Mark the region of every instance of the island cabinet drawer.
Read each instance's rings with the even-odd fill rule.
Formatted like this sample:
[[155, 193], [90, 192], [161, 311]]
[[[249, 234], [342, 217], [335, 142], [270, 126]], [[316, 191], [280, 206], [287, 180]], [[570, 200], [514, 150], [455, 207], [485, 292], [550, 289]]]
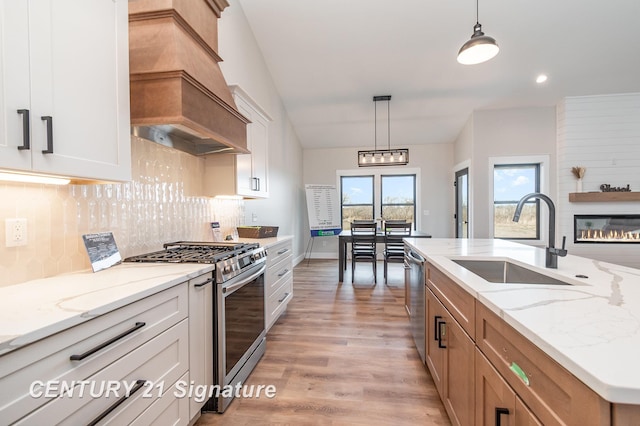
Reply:
[[9, 424], [56, 397], [42, 398], [34, 398], [30, 396], [30, 389], [33, 383], [47, 383], [51, 381], [69, 382], [83, 380], [112, 363], [122, 358], [133, 350], [187, 317], [188, 311], [187, 285], [178, 285], [115, 310], [6, 354], [0, 357], [0, 388], [12, 391], [0, 393], [0, 417]]
[[[84, 394], [80, 396], [80, 384], [19, 421], [17, 425], [43, 425], [47, 424], [76, 425], [80, 424], [121, 425], [130, 424], [156, 401], [164, 398], [171, 399], [178, 398], [176, 382], [188, 372], [188, 320], [185, 319], [85, 380]], [[130, 390], [126, 392], [125, 383]]]
[[292, 256], [292, 240], [287, 240], [276, 244], [268, 248], [267, 249], [267, 258], [268, 268], [280, 262], [287, 257]]
[[431, 264], [427, 262], [426, 275], [426, 284], [428, 286], [470, 337], [475, 341], [475, 298], [460, 286]]
[[479, 302], [477, 306], [476, 335], [476, 344], [484, 355], [532, 412], [545, 425], [574, 425], [578, 426], [593, 425], [610, 425], [610, 405], [592, 390], [486, 307]]

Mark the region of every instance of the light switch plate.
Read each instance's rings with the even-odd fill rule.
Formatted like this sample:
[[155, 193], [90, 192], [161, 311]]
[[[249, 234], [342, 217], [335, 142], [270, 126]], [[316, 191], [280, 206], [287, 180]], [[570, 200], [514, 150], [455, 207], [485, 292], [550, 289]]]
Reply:
[[27, 218], [13, 218], [11, 219], [6, 219], [5, 221], [6, 247], [10, 247], [23, 246], [27, 245], [28, 240], [27, 225]]

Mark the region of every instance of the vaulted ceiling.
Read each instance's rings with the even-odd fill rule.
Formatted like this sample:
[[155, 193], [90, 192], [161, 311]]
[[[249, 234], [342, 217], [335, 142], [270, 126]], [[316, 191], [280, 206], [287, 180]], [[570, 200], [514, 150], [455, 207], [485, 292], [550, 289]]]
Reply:
[[[448, 143], [455, 139], [472, 112], [479, 109], [552, 106], [565, 96], [640, 92], [640, 39], [638, 29], [640, 0], [508, 0], [480, 0], [479, 20], [486, 34], [495, 38], [500, 47], [499, 55], [485, 64], [461, 65], [455, 60], [459, 48], [471, 36], [476, 19], [476, 3], [472, 0], [386, 0], [239, 0], [301, 142], [304, 148], [335, 147], [366, 147], [374, 145], [374, 95], [390, 95], [391, 145], [398, 147], [411, 144]], [[386, 126], [386, 103], [378, 103], [378, 122]], [[548, 75], [547, 83], [537, 84], [535, 80], [540, 72]], [[378, 136], [378, 145], [388, 143], [385, 137]]]

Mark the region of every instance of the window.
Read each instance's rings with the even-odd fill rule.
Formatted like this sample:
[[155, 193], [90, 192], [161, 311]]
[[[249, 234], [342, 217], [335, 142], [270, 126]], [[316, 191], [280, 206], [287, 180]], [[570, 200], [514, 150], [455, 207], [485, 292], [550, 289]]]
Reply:
[[358, 175], [355, 170], [348, 170], [338, 171], [340, 186], [342, 222], [342, 228], [348, 230], [353, 220], [373, 220], [380, 221], [381, 218], [385, 220], [401, 219], [413, 223], [413, 228], [417, 230], [416, 219], [416, 212], [419, 206], [416, 199], [417, 187], [419, 172], [414, 169], [415, 173], [406, 173], [407, 169], [403, 174], [389, 174], [387, 170], [372, 170], [373, 175]]
[[494, 238], [518, 239], [527, 240], [540, 240], [540, 227], [539, 200], [535, 199], [526, 202], [522, 211], [519, 222], [513, 222], [512, 218], [517, 204], [521, 198], [527, 194], [540, 191], [540, 164], [495, 164], [493, 172], [493, 191], [494, 203], [493, 210]]
[[415, 175], [381, 175], [381, 217], [385, 220], [405, 220], [408, 222], [415, 223]]
[[341, 205], [342, 229], [350, 230], [350, 223], [354, 220], [374, 220], [374, 175], [367, 176], [341, 176]]

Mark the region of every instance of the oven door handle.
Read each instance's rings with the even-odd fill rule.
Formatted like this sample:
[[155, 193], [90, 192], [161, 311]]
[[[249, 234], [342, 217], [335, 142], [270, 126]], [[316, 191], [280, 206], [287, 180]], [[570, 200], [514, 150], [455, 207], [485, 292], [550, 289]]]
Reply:
[[264, 273], [266, 269], [266, 264], [263, 264], [258, 271], [246, 278], [241, 276], [236, 278], [242, 278], [242, 281], [234, 284], [226, 285], [222, 287], [222, 293], [226, 296], [231, 294], [247, 284], [252, 281], [256, 278]]

